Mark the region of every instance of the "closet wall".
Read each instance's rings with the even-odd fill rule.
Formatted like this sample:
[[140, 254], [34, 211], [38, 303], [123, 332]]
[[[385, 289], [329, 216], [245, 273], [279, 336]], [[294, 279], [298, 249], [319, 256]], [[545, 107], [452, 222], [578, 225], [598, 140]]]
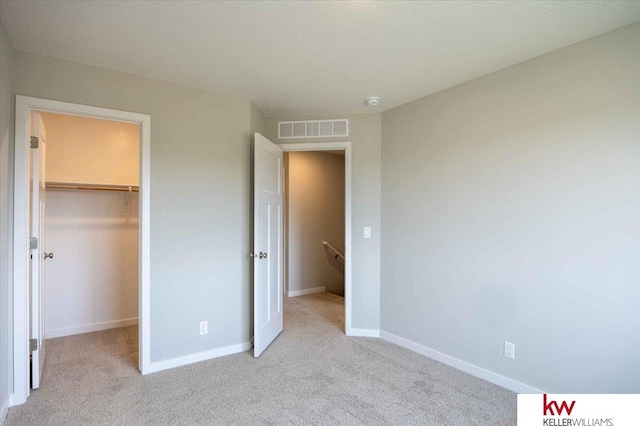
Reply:
[[[50, 338], [127, 325], [137, 324], [138, 311], [138, 216], [139, 206], [138, 193], [48, 189], [46, 196], [45, 227], [45, 251], [54, 253], [54, 258], [45, 262], [45, 337]], [[139, 129], [138, 125], [79, 117], [42, 113], [42, 119], [47, 131], [46, 181], [54, 182], [101, 183], [139, 185]]]
[[323, 245], [322, 241], [327, 241], [343, 253], [345, 245], [344, 235], [345, 229], [345, 155], [317, 152], [291, 152], [285, 155], [285, 165], [287, 173], [285, 208], [287, 209], [287, 231], [288, 246], [286, 271], [288, 284], [287, 289], [289, 297], [322, 290], [344, 296], [344, 263]]
[[139, 177], [139, 125], [84, 117], [47, 113], [41, 113], [47, 132], [48, 139], [46, 166], [47, 180], [54, 181], [68, 181], [94, 183], [133, 184], [138, 185]]

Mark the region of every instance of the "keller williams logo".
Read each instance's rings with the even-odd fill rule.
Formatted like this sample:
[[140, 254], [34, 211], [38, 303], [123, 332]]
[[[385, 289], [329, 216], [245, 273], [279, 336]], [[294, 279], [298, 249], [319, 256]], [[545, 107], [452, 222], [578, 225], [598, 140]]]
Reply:
[[[543, 394], [543, 415], [561, 415], [566, 410], [567, 415], [571, 415], [571, 413], [574, 408], [576, 401], [571, 401], [570, 406], [566, 401], [562, 401], [560, 405], [558, 405], [558, 402], [552, 400], [547, 403], [547, 394]], [[555, 412], [553, 411], [555, 407]]]

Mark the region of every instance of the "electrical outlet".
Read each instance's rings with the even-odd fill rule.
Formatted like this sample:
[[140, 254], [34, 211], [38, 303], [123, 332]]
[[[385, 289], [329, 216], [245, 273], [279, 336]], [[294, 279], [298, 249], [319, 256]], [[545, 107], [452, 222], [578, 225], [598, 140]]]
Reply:
[[204, 335], [208, 333], [208, 321], [201, 321], [200, 324], [200, 335]]
[[511, 359], [515, 359], [515, 344], [507, 341], [505, 341], [504, 344], [504, 356]]

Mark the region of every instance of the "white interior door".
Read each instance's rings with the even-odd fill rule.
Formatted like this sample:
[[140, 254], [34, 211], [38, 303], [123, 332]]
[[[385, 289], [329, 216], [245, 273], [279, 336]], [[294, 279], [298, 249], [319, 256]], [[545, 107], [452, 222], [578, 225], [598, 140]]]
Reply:
[[258, 133], [255, 136], [254, 153], [254, 251], [252, 254], [254, 265], [254, 356], [258, 357], [280, 333], [283, 329], [283, 229], [283, 191], [282, 178], [283, 150]]
[[45, 179], [46, 133], [39, 113], [33, 113], [31, 117], [32, 121], [31, 125], [30, 174], [30, 233], [31, 241], [30, 281], [31, 357], [31, 375], [32, 389], [39, 388], [45, 358], [44, 317], [44, 263], [45, 257], [44, 246]]

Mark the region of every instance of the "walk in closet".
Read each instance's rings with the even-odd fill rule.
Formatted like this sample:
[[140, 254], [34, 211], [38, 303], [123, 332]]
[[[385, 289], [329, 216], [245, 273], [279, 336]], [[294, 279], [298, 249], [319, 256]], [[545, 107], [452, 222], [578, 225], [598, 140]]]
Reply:
[[44, 245], [46, 254], [44, 288], [45, 338], [52, 338], [136, 324], [138, 319], [138, 285], [139, 201], [138, 197], [140, 128], [136, 124], [44, 112], [40, 112], [41, 122], [46, 130], [46, 148], [45, 173], [46, 189]]

